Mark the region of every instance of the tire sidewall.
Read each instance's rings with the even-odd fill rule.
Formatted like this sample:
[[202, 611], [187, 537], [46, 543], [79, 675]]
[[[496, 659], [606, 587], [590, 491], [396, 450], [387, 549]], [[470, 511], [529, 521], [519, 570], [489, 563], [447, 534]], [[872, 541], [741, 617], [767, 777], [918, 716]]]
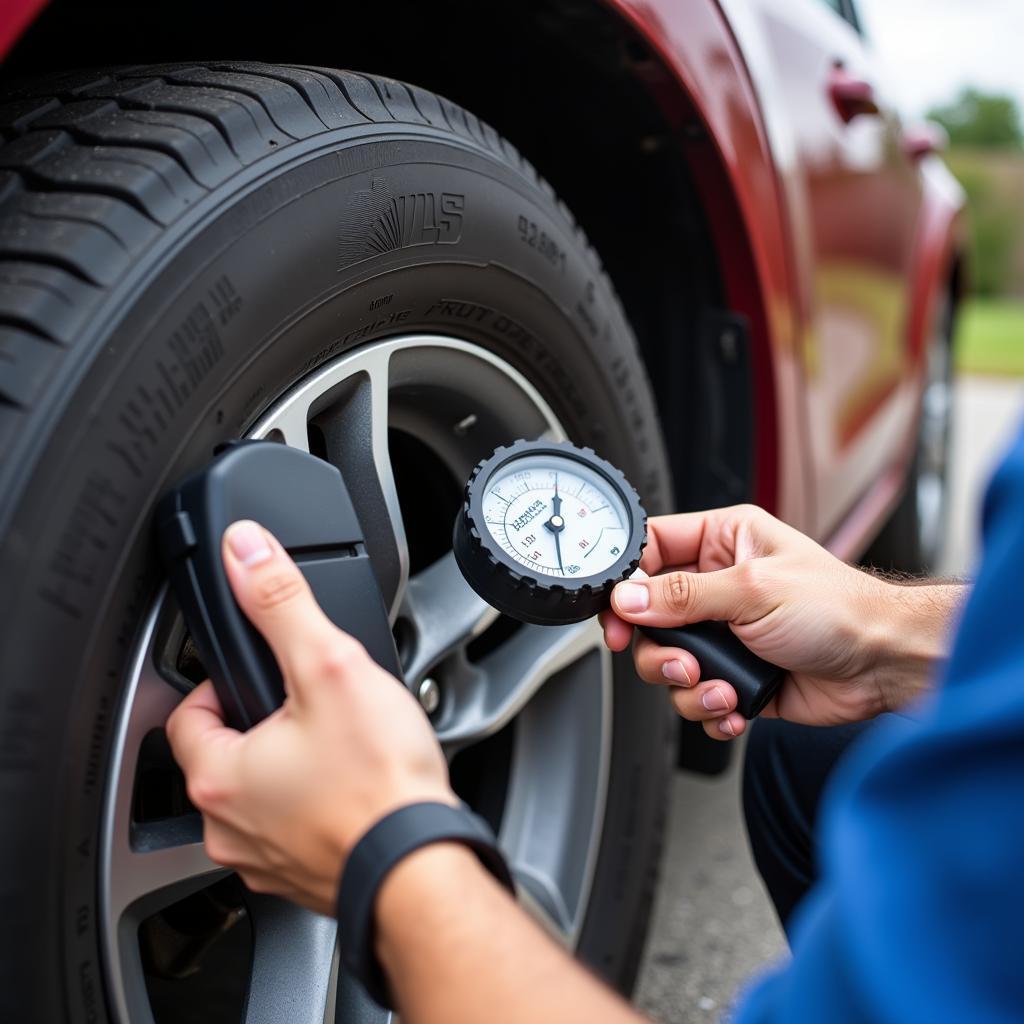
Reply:
[[[151, 540], [151, 509], [166, 486], [207, 460], [218, 442], [241, 435], [275, 397], [318, 366], [376, 338], [423, 332], [475, 340], [519, 369], [537, 386], [576, 441], [591, 445], [627, 472], [653, 510], [666, 507], [669, 482], [649, 389], [628, 328], [588, 249], [553, 199], [519, 170], [437, 132], [359, 140], [351, 130], [324, 136], [301, 157], [282, 151], [242, 188], [226, 186], [188, 228], [167, 235], [137, 268], [118, 323], [100, 327], [51, 387], [52, 402], [29, 420], [36, 455], [21, 471], [26, 485], [6, 498], [8, 525], [0, 542], [0, 575], [6, 581], [3, 609], [0, 820], [17, 842], [3, 844], [3, 901], [9, 926], [0, 944], [12, 1019], [99, 1021], [107, 1016], [98, 939], [98, 850], [107, 754], [138, 626], [162, 584]], [[608, 923], [637, 900], [628, 876], [647, 847], [668, 759], [650, 737], [665, 731], [664, 709], [630, 681], [621, 661], [616, 680], [612, 775], [618, 788], [647, 785], [652, 795], [633, 806], [612, 792], [581, 953], [608, 976], [621, 982], [635, 955], [609, 953]], [[431, 197], [401, 225], [396, 246], [383, 254], [359, 253], [351, 211], [382, 182], [394, 197]], [[438, 224], [446, 195], [451, 216], [446, 238]]]

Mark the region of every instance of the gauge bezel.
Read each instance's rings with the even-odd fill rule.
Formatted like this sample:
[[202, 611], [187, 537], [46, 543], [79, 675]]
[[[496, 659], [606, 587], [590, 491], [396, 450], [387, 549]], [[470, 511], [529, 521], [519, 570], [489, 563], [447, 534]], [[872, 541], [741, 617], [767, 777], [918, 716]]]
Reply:
[[[646, 542], [646, 515], [637, 493], [622, 473], [591, 449], [578, 447], [569, 442], [535, 441], [520, 440], [508, 446], [497, 450], [477, 466], [467, 486], [464, 510], [472, 535], [491, 558], [507, 571], [537, 590], [560, 591], [570, 594], [601, 589], [627, 577], [635, 571]], [[536, 572], [510, 556], [498, 542], [485, 523], [482, 503], [490, 481], [510, 463], [537, 456], [547, 456], [570, 461], [587, 467], [604, 479], [619, 496], [629, 521], [629, 535], [623, 546], [623, 554], [605, 570], [585, 576], [550, 576]]]

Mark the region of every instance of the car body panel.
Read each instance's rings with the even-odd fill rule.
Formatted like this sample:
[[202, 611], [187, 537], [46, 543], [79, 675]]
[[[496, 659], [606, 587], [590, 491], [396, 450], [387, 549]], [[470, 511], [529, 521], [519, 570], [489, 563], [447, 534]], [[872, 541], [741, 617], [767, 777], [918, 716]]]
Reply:
[[804, 396], [809, 412], [809, 442], [817, 502], [814, 533], [828, 534], [870, 485], [878, 471], [879, 440], [904, 436], [912, 426], [913, 404], [899, 384], [908, 380], [908, 349], [905, 332], [910, 294], [908, 284], [922, 188], [919, 173], [902, 152], [899, 120], [883, 107], [876, 113], [855, 114], [846, 122], [832, 97], [832, 84], [874, 82], [872, 59], [856, 29], [820, 0], [790, 0], [783, 4], [755, 3], [756, 20], [769, 52], [776, 86], [774, 103], [781, 105], [791, 132], [795, 158], [789, 169], [788, 195], [798, 192], [807, 214], [804, 234], [791, 233], [791, 244], [801, 244], [807, 253], [800, 261], [804, 304], [802, 353], [807, 385]]
[[[836, 70], [870, 84], [880, 77], [869, 48], [856, 28], [822, 0], [723, 0], [717, 5], [697, 0], [619, 0], [617, 4], [662, 52], [717, 143], [750, 240], [767, 327], [778, 424], [779, 514], [849, 557], [861, 551], [899, 496], [911, 454], [922, 381], [921, 352], [938, 297], [947, 289], [962, 246], [962, 194], [937, 158], [914, 159], [905, 151], [903, 125], [878, 91], [879, 114], [860, 114], [844, 123], [829, 89]], [[720, 222], [716, 237], [727, 282], [734, 276], [734, 243]], [[712, 9], [721, 23], [712, 28]]]

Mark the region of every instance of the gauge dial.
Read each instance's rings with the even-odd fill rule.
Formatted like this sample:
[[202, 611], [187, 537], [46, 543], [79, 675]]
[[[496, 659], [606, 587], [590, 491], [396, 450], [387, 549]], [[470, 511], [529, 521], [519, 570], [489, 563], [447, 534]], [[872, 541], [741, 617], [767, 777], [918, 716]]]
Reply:
[[635, 492], [619, 471], [591, 451], [565, 443], [519, 441], [507, 448], [500, 448], [477, 467], [467, 486], [465, 505], [456, 526], [454, 547], [457, 560], [468, 581], [486, 601], [518, 619], [549, 624], [568, 623], [591, 616], [607, 605], [613, 585], [636, 569], [645, 540], [645, 516]]
[[504, 551], [531, 571], [557, 577], [587, 576], [602, 573], [620, 559], [630, 532], [627, 506], [612, 483], [585, 464], [562, 457], [525, 455], [506, 464], [487, 481], [483, 495], [484, 525]]

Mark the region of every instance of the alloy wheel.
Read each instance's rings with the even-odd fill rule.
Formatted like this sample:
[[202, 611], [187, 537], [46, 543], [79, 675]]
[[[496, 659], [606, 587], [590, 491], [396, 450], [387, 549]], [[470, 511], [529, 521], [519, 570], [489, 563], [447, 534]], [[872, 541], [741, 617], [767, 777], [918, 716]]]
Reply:
[[[408, 685], [429, 711], [460, 795], [493, 823], [516, 877], [522, 903], [562, 944], [574, 948], [585, 916], [604, 814], [611, 740], [611, 660], [593, 621], [557, 628], [515, 624], [484, 604], [464, 582], [451, 554], [451, 529], [464, 481], [477, 460], [513, 437], [564, 438], [564, 430], [538, 391], [513, 367], [475, 344], [449, 337], [411, 336], [371, 344], [326, 364], [274, 402], [247, 434], [300, 447], [338, 463], [351, 487], [381, 579]], [[384, 1022], [387, 1017], [337, 968], [335, 922], [268, 896], [255, 896], [204, 854], [199, 817], [188, 803], [161, 736], [165, 718], [201, 673], [170, 597], [159, 596], [141, 629], [118, 716], [105, 800], [100, 877], [106, 970], [115, 1018], [132, 1022], [205, 1020], [218, 1000], [247, 1023]], [[215, 964], [213, 989], [199, 980]]]

